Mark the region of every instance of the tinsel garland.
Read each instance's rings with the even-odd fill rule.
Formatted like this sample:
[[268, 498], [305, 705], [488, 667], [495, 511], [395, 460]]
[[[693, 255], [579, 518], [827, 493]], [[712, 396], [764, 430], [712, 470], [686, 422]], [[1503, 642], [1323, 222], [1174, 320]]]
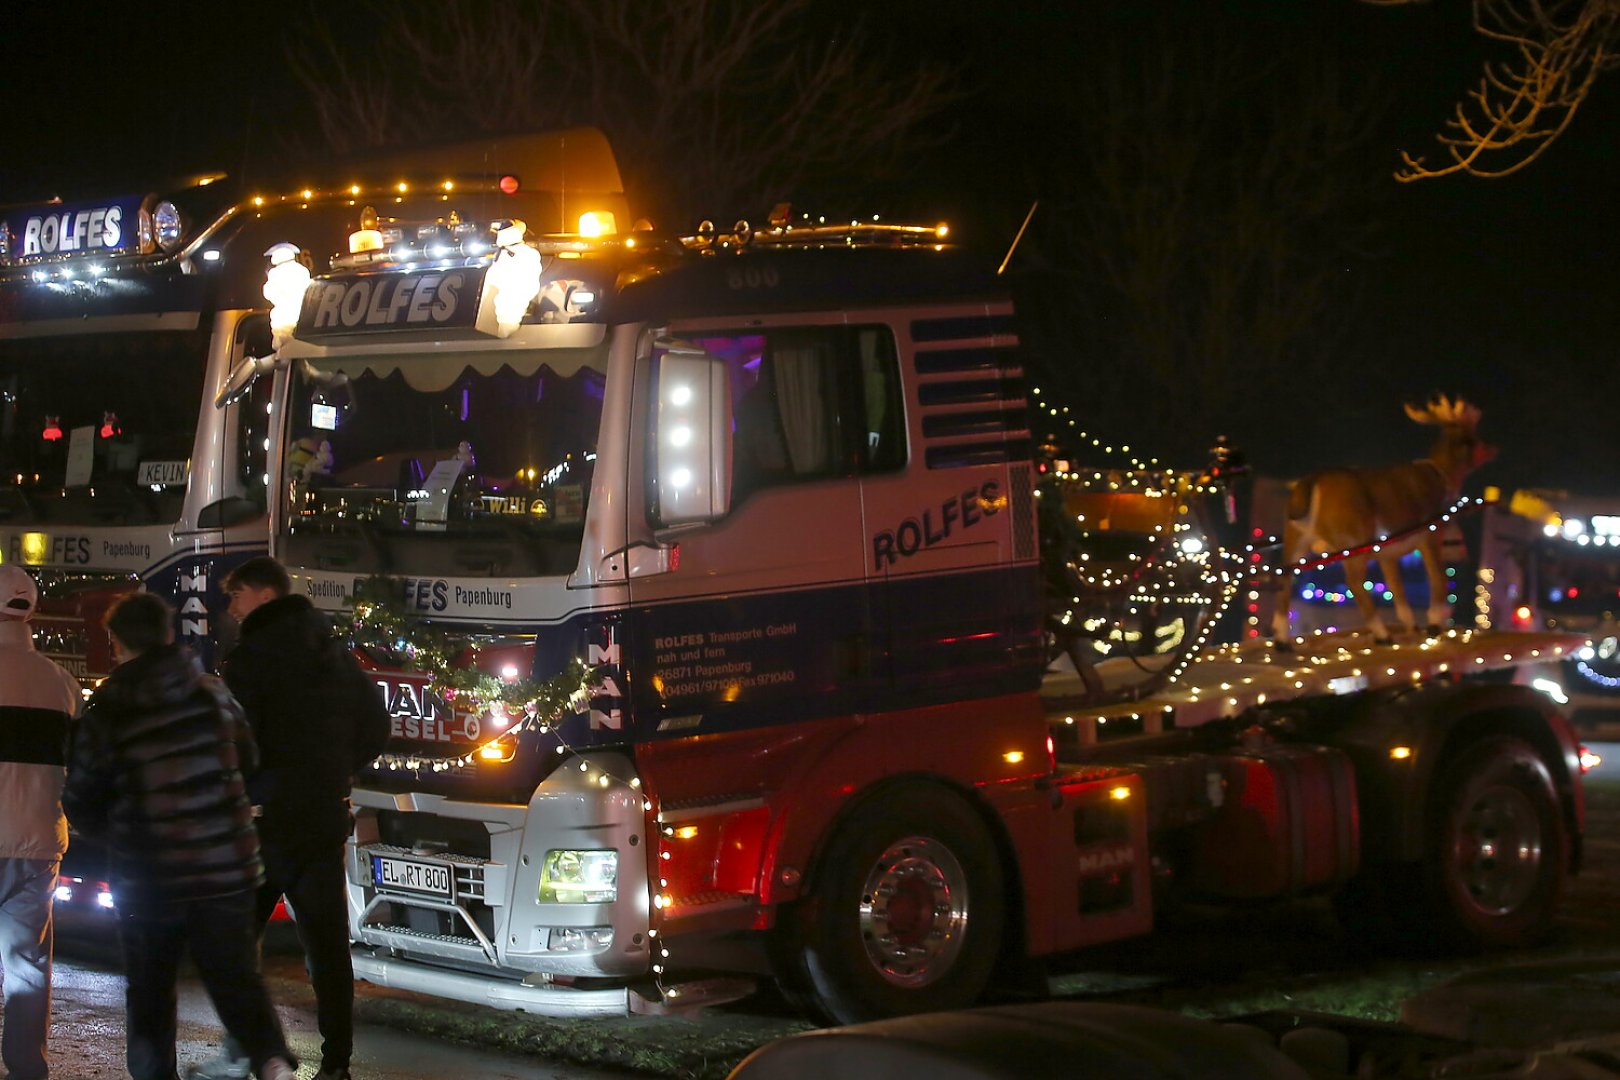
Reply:
[[[512, 721], [484, 743], [527, 730], [548, 730], [563, 717], [584, 709], [591, 688], [602, 680], [600, 673], [577, 659], [552, 679], [502, 678], [475, 667], [479, 646], [470, 636], [448, 632], [407, 609], [399, 598], [405, 594], [402, 580], [377, 574], [358, 582], [349, 603], [351, 607], [349, 631], [351, 642], [360, 648], [385, 654], [399, 662], [403, 669], [428, 675], [426, 690], [450, 707], [480, 713], [500, 712]], [[475, 747], [472, 752], [437, 758], [427, 754], [398, 755], [385, 752], [376, 762], [390, 768], [418, 769], [426, 765], [438, 769], [471, 761], [480, 747]], [[465, 664], [455, 662], [465, 656]]]

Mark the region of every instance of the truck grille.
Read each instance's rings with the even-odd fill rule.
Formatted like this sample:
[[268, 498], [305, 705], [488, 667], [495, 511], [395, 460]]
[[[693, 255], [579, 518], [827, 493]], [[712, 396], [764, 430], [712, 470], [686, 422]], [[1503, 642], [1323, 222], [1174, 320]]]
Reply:
[[[365, 926], [427, 941], [482, 947], [495, 935], [496, 913], [488, 901], [486, 868], [491, 864], [489, 832], [481, 822], [449, 818], [422, 812], [384, 810], [375, 815], [379, 840], [357, 848], [357, 872], [366, 884], [367, 894], [381, 901], [370, 908]], [[427, 860], [450, 867], [453, 894], [449, 899], [377, 886], [372, 877], [372, 856]]]
[[[430, 856], [434, 861], [451, 864], [454, 898], [459, 901], [472, 899], [482, 902], [486, 897], [484, 867], [489, 860], [448, 853], [434, 853]], [[368, 858], [375, 855], [405, 858], [421, 857], [423, 853], [412, 849], [383, 844], [370, 844], [363, 849]]]

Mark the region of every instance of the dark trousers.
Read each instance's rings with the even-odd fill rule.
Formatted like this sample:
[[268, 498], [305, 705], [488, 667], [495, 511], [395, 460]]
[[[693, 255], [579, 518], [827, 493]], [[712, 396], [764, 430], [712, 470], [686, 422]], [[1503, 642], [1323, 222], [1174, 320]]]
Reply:
[[354, 982], [349, 936], [344, 839], [315, 844], [278, 838], [275, 829], [261, 826], [261, 850], [267, 881], [258, 893], [257, 908], [260, 929], [268, 922], [278, 900], [284, 896], [291, 907], [317, 1003], [317, 1020], [322, 1039], [322, 1068], [335, 1071], [348, 1066], [352, 1055]]
[[177, 983], [179, 964], [186, 947], [225, 1029], [243, 1046], [256, 1073], [272, 1057], [280, 1056], [295, 1064], [259, 972], [253, 892], [248, 890], [228, 896], [119, 911], [119, 928], [127, 975], [127, 1065], [133, 1080], [176, 1080]]

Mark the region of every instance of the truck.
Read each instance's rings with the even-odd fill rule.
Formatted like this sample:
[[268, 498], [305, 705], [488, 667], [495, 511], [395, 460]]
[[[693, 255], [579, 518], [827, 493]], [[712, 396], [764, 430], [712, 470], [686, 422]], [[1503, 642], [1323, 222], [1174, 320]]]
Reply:
[[206, 654], [212, 651], [220, 605], [206, 594], [219, 563], [267, 547], [264, 488], [266, 395], [228, 410], [214, 410], [211, 388], [245, 353], [270, 351], [261, 313], [262, 245], [244, 256], [254, 237], [239, 244], [223, 177], [206, 174], [167, 185], [161, 191], [20, 204], [0, 211], [0, 560], [27, 568], [38, 578], [41, 599], [35, 622], [39, 648], [88, 684], [106, 676], [113, 664], [100, 616], [118, 596], [144, 586], [175, 601], [180, 639]]
[[1546, 692], [1564, 709], [1581, 738], [1611, 741], [1620, 736], [1620, 504], [1611, 497], [1577, 494], [1554, 488], [1525, 488], [1497, 498], [1483, 516], [1480, 532], [1480, 569], [1469, 608], [1476, 624], [1515, 630], [1563, 630], [1589, 639], [1574, 654], [1515, 670], [1515, 680]]
[[359, 200], [368, 199], [433, 220], [454, 192], [461, 208], [547, 220], [562, 212], [549, 171], [574, 164], [608, 189], [591, 193], [606, 208], [622, 205], [616, 168], [595, 168], [605, 144], [595, 131], [580, 129], [419, 150], [320, 167], [321, 183], [299, 176], [259, 186], [216, 172], [168, 181], [150, 191], [0, 205], [0, 561], [25, 566], [38, 578], [37, 646], [89, 685], [108, 674], [113, 661], [99, 619], [117, 598], [138, 587], [164, 595], [177, 608], [177, 638], [210, 664], [230, 642], [225, 597], [214, 585], [233, 565], [268, 548], [269, 384], [249, 385], [255, 362], [272, 354], [271, 305], [265, 294], [267, 248], [281, 241], [303, 246], [338, 234]]
[[[547, 1015], [609, 1015], [725, 1000], [755, 978], [773, 978], [794, 1003], [837, 1023], [962, 1006], [1043, 959], [1148, 932], [1171, 905], [1333, 893], [1416, 934], [1465, 946], [1520, 946], [1546, 932], [1583, 844], [1582, 748], [1546, 694], [1474, 675], [1569, 652], [1578, 636], [1465, 629], [1389, 646], [1323, 637], [1284, 655], [1258, 639], [1217, 647], [1207, 636], [1248, 580], [1244, 557], [1198, 541], [1199, 478], [1126, 470], [1056, 470], [1036, 449], [1049, 412], [1031, 395], [1008, 283], [937, 225], [812, 218], [781, 205], [766, 219], [677, 236], [592, 218], [559, 234], [483, 220], [432, 261], [413, 243], [378, 244], [365, 226], [307, 287], [297, 319], [264, 371], [273, 372], [271, 544], [301, 593], [352, 630], [395, 722], [388, 750], [357, 778], [347, 869], [355, 972], [371, 983]], [[1068, 552], [1075, 610], [1053, 612], [1038, 521], [1086, 516], [1096, 548]], [[1067, 615], [1091, 626], [1090, 684], [1078, 670], [1051, 671], [1050, 625]]]

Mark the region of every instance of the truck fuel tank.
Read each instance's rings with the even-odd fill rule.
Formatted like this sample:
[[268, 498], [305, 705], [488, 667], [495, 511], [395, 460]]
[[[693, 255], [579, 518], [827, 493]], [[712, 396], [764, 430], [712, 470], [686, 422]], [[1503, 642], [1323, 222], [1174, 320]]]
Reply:
[[1337, 749], [1316, 746], [1276, 745], [1213, 756], [1226, 788], [1219, 809], [1193, 828], [1187, 883], [1194, 892], [1217, 897], [1251, 899], [1294, 894], [1341, 883], [1354, 875], [1359, 865], [1359, 814], [1353, 767], [1348, 757]]

